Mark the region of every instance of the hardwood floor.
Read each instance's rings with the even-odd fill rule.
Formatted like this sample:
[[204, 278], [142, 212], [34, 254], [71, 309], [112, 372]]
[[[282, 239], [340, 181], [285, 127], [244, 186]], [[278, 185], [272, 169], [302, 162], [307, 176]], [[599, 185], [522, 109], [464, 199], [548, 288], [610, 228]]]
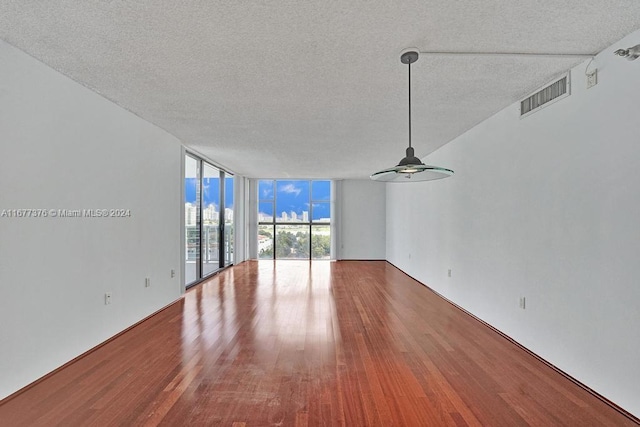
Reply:
[[334, 425], [357, 426], [435, 426], [456, 425], [515, 426], [526, 425], [615, 426], [638, 425], [481, 323], [457, 309], [386, 262], [355, 262], [251, 261], [232, 268], [189, 291], [182, 300], [0, 406], [0, 426], [149, 425], [299, 426]]

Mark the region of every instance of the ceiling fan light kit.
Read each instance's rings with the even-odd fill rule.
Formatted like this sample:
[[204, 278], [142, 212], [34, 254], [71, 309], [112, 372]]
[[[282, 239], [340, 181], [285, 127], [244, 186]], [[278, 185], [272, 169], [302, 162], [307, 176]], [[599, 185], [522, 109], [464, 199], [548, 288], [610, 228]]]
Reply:
[[418, 50], [413, 48], [404, 50], [401, 55], [401, 62], [408, 65], [409, 85], [409, 145], [404, 156], [396, 166], [373, 173], [370, 177], [372, 180], [386, 182], [414, 182], [434, 180], [445, 178], [454, 174], [452, 170], [435, 166], [425, 165], [420, 159], [415, 156], [414, 150], [411, 145], [411, 64], [417, 61], [419, 56]]

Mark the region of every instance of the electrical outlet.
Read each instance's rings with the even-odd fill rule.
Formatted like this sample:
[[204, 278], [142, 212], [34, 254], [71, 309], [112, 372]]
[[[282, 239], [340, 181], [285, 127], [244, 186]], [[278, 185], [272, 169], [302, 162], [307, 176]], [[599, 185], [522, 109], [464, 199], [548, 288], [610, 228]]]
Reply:
[[587, 89], [588, 89], [598, 84], [597, 77], [597, 69], [594, 70], [586, 74], [587, 82]]
[[524, 297], [520, 297], [519, 302], [519, 307], [522, 309], [526, 309], [526, 298]]
[[150, 278], [145, 278], [145, 287], [150, 287]]
[[170, 277], [173, 278], [175, 277], [175, 270], [173, 269], [171, 269], [170, 273]]
[[448, 269], [448, 277], [452, 277], [452, 270], [450, 269]]
[[105, 293], [105, 305], [109, 305], [111, 304], [112, 294], [110, 292], [106, 292], [108, 293]]

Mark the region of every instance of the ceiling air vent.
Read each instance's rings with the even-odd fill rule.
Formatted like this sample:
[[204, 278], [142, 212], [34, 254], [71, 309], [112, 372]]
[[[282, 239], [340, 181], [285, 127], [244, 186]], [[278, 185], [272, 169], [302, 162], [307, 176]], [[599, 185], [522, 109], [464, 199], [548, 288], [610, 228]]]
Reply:
[[569, 95], [570, 93], [570, 87], [569, 72], [562, 77], [549, 85], [538, 91], [521, 101], [520, 112], [520, 116], [521, 118], [529, 115]]

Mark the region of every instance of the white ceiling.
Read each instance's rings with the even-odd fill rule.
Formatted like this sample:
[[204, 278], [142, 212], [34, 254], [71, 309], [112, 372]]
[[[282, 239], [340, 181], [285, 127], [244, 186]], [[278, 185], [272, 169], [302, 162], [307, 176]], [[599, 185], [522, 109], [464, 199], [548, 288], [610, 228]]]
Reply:
[[[547, 53], [596, 53], [640, 27], [640, 2], [636, 0], [497, 0], [475, 1], [430, 0], [316, 1], [268, 0], [255, 1], [65, 0], [57, 1], [1, 0], [0, 5], [0, 38], [15, 46], [134, 113], [175, 135], [186, 145], [233, 171], [250, 177], [363, 178], [377, 170], [397, 164], [407, 145], [407, 67], [398, 60], [403, 48], [416, 47], [423, 51], [461, 51]], [[423, 157], [583, 60], [574, 58], [422, 57], [412, 66], [414, 127], [412, 140], [418, 157]]]

